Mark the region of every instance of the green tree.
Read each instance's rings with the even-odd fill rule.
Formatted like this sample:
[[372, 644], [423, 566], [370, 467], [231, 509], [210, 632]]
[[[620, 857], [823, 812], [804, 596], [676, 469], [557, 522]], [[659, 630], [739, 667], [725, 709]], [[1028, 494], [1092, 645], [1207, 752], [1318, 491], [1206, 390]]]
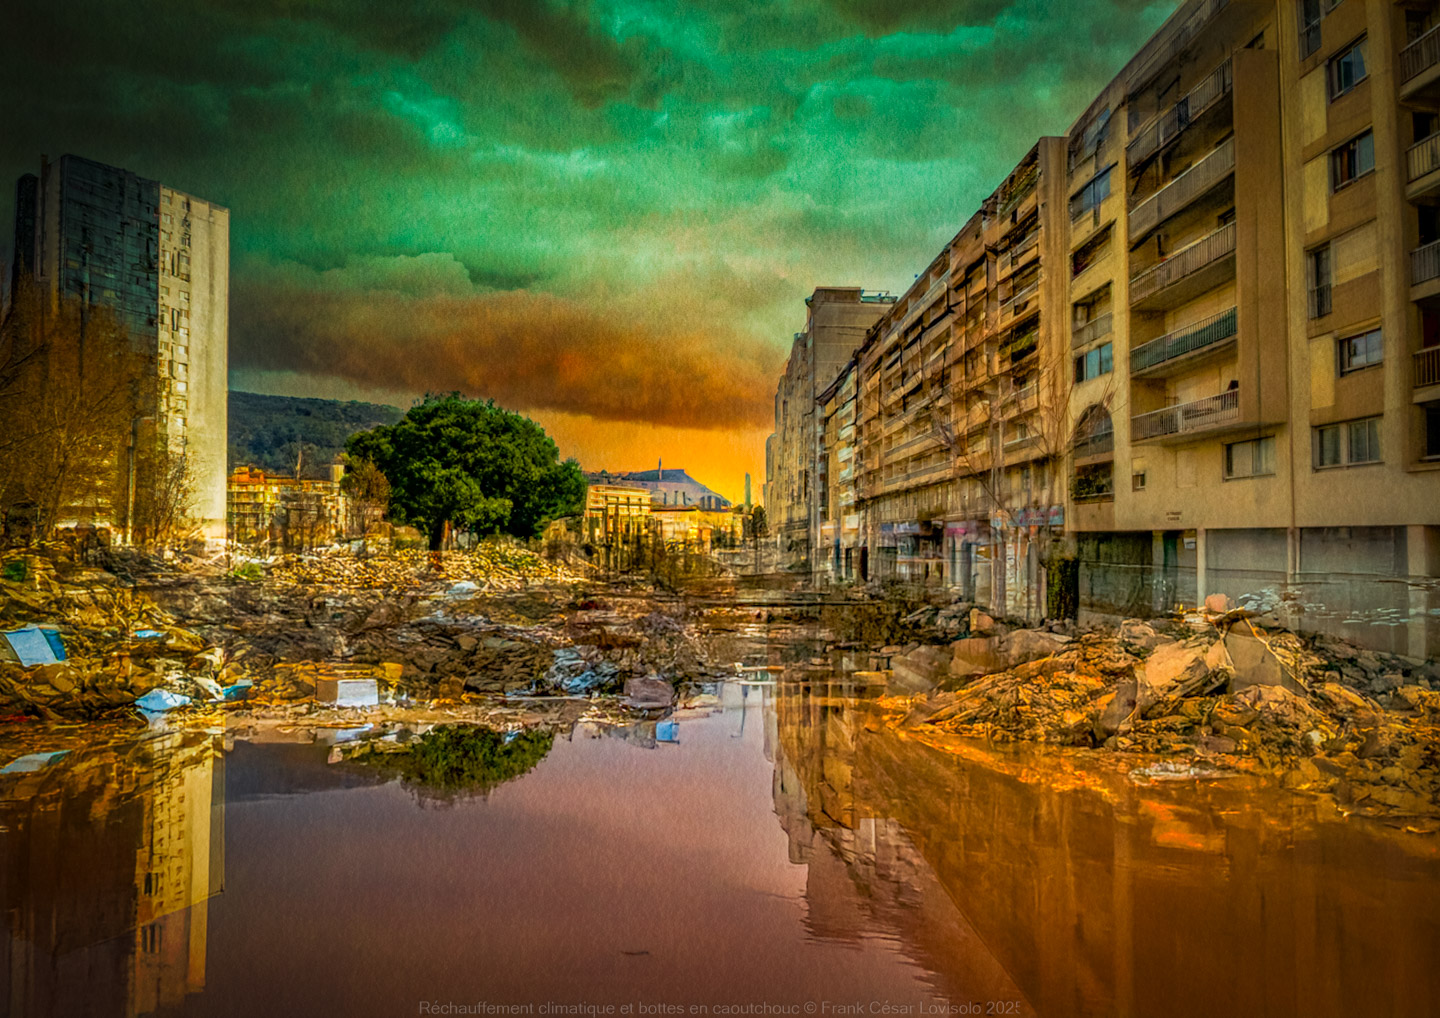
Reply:
[[372, 462], [389, 481], [391, 517], [426, 531], [432, 551], [440, 549], [447, 522], [455, 529], [483, 534], [505, 533], [524, 538], [536, 537], [550, 520], [582, 511], [585, 481], [575, 460], [560, 461], [557, 447], [537, 423], [487, 401], [469, 400], [456, 393], [425, 397], [398, 422], [356, 434], [346, 444], [351, 459]]

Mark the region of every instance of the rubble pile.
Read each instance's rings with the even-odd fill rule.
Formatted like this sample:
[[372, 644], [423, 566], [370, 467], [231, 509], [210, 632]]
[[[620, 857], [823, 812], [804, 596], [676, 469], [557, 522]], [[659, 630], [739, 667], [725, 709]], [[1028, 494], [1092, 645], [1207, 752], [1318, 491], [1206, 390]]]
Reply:
[[510, 591], [534, 584], [575, 582], [584, 579], [564, 563], [550, 561], [512, 542], [490, 539], [470, 550], [437, 552], [401, 550], [370, 556], [357, 556], [342, 550], [322, 551], [301, 556], [288, 555], [269, 567], [270, 579], [282, 585], [330, 589], [406, 591], [440, 583], [468, 583], [470, 592]]
[[379, 707], [387, 710], [433, 704], [469, 711], [481, 698], [616, 695], [632, 708], [652, 709], [673, 703], [675, 684], [712, 675], [693, 623], [673, 603], [663, 611], [653, 596], [622, 594], [606, 602], [576, 596], [566, 585], [574, 575], [515, 545], [489, 541], [470, 551], [430, 556], [423, 552], [355, 557], [327, 553], [278, 563], [258, 582], [246, 581], [221, 565], [207, 571], [151, 570], [143, 593], [102, 569], [61, 568], [33, 556], [0, 576], [0, 622], [6, 627], [45, 627], [55, 639], [59, 660], [0, 660], [0, 716], [25, 716], [47, 720], [133, 717], [137, 707], [153, 711], [238, 710], [233, 701], [244, 700], [245, 710], [292, 719], [308, 710]]
[[1224, 770], [1263, 770], [1282, 774], [1288, 787], [1331, 794], [1345, 810], [1440, 818], [1440, 693], [1430, 690], [1433, 672], [1404, 660], [1353, 648], [1329, 639], [1307, 641], [1287, 631], [1268, 632], [1250, 624], [1244, 611], [1213, 616], [1204, 631], [1180, 625], [1167, 632], [1135, 619], [1114, 632], [1092, 632], [1073, 638], [1046, 632], [1019, 630], [955, 641], [947, 654], [919, 647], [892, 658], [891, 692], [909, 693], [903, 723], [998, 741], [1024, 741], [1183, 757]]
[[130, 714], [136, 700], [159, 688], [187, 699], [214, 701], [246, 680], [243, 671], [227, 653], [186, 628], [148, 598], [118, 585], [110, 574], [91, 570], [80, 571], [59, 582], [52, 570], [32, 569], [23, 582], [0, 579], [0, 629], [40, 621], [63, 632], [64, 659], [28, 667], [15, 661], [0, 661], [0, 715], [35, 715], [42, 718], [98, 718]]

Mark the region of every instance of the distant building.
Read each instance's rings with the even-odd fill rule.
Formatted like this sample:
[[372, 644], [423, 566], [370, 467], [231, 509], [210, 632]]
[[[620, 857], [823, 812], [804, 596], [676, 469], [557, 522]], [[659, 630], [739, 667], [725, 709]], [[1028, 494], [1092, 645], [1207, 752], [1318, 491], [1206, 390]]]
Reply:
[[340, 489], [340, 467], [333, 468], [331, 480], [302, 479], [267, 473], [257, 468], [244, 466], [236, 468], [229, 478], [227, 489], [227, 533], [232, 541], [249, 545], [260, 544], [286, 548], [306, 548], [329, 543], [345, 535], [350, 514], [349, 502]]
[[775, 394], [775, 433], [767, 443], [767, 474], [764, 497], [770, 529], [787, 551], [808, 561], [817, 485], [824, 483], [814, 475], [819, 423], [815, 401], [875, 325], [895, 303], [893, 296], [866, 292], [858, 287], [820, 287], [806, 300], [807, 318], [805, 330], [795, 335], [790, 355]]
[[159, 378], [153, 405], [135, 407], [137, 430], [187, 457], [195, 493], [194, 511], [209, 537], [223, 537], [226, 515], [229, 234], [229, 212], [225, 208], [124, 170], [68, 154], [53, 163], [42, 160], [40, 175], [24, 174], [17, 182], [12, 286], [30, 274], [54, 302], [67, 296], [114, 310], [138, 350], [150, 357]]
[[708, 508], [727, 508], [731, 505], [730, 501], [692, 477], [682, 468], [664, 468], [658, 465], [656, 470], [635, 471], [614, 473], [607, 471], [592, 472], [586, 475], [590, 483], [632, 486], [644, 488], [652, 493], [662, 505], [704, 505]]
[[584, 522], [586, 541], [597, 544], [605, 544], [641, 538], [650, 532], [651, 492], [644, 487], [609, 484], [591, 484], [587, 490]]

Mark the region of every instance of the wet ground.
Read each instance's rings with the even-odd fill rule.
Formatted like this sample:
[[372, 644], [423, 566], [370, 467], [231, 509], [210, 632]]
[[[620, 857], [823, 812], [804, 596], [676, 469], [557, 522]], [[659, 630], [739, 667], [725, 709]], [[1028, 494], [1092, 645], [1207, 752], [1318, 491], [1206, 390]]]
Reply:
[[0, 774], [1, 997], [10, 1015], [151, 1014], [1115, 1014], [1426, 1015], [1440, 1012], [1440, 840], [1358, 819], [1256, 779], [1147, 781], [1104, 754], [1026, 749], [1001, 752], [974, 742], [923, 740], [886, 726], [870, 703], [873, 687], [820, 673], [800, 682], [794, 669], [774, 684], [724, 684], [718, 706], [624, 727], [584, 723], [560, 734], [531, 771], [477, 795], [439, 793], [357, 764], [330, 764], [332, 733], [313, 743], [246, 743], [218, 731], [158, 732], [145, 740], [75, 749], [29, 773]]

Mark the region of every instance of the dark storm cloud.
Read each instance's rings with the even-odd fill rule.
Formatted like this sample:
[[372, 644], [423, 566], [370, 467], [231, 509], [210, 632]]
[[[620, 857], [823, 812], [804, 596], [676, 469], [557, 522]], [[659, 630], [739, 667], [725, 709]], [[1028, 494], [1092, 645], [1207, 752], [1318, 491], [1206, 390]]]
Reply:
[[[0, 108], [6, 109], [0, 176], [10, 179], [67, 150], [128, 167], [232, 208], [232, 360], [239, 369], [328, 375], [361, 385], [448, 388], [605, 419], [720, 427], [763, 422], [789, 336], [804, 320], [800, 299], [822, 283], [903, 289], [1041, 133], [1060, 133], [1175, 4], [1125, 0], [915, 0], [778, 0], [770, 2], [627, 0], [257, 0], [22, 3], [9, 6], [0, 33]], [[9, 225], [12, 189], [0, 185], [0, 217]]]

